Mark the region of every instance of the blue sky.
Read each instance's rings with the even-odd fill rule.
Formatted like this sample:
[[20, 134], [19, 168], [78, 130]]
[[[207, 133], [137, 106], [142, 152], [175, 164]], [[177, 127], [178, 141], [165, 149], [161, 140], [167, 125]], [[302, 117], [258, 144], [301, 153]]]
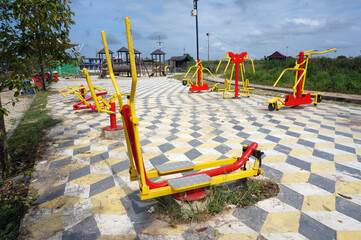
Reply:
[[[208, 38], [205, 33], [210, 32], [210, 59], [219, 59], [225, 56], [228, 51], [239, 53], [247, 51], [250, 58], [258, 59], [271, 54], [276, 51], [295, 57], [298, 52], [313, 49], [322, 50], [337, 48], [336, 52], [329, 53], [325, 56], [332, 57], [343, 55], [348, 56], [361, 56], [361, 0], [272, 0], [198, 0], [200, 59], [207, 60]], [[123, 46], [127, 47], [125, 32], [124, 17], [130, 17], [132, 26], [134, 47], [142, 53], [142, 57], [150, 57], [150, 53], [158, 48], [158, 36], [161, 36], [162, 46], [162, 51], [166, 52], [166, 58], [183, 55], [184, 51], [196, 57], [195, 18], [190, 15], [193, 7], [193, 0], [134, 0], [130, 1], [120, 0], [115, 1], [107, 0], [73, 0], [71, 6], [75, 14], [74, 19], [76, 23], [70, 31], [70, 38], [72, 43], [84, 44], [80, 54], [89, 57], [95, 57], [95, 51], [103, 48], [100, 31], [105, 31], [110, 49], [115, 52]]]

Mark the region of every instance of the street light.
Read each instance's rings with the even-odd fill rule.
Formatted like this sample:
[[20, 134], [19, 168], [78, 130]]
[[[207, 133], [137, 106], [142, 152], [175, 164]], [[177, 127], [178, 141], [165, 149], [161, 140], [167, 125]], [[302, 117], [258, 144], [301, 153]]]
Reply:
[[209, 66], [209, 45], [210, 33], [209, 32], [205, 34], [207, 35], [205, 36], [208, 36], [208, 68]]
[[193, 0], [193, 10], [191, 12], [191, 16], [195, 16], [196, 18], [196, 37], [197, 53], [197, 61], [199, 58], [199, 50], [198, 35], [198, 18], [197, 5], [197, 1], [199, 0]]

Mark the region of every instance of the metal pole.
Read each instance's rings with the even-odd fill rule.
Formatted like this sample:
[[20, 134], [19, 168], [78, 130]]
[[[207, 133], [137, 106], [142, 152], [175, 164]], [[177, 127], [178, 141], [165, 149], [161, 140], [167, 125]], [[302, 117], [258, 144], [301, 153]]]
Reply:
[[195, 0], [193, 1], [194, 9], [195, 11], [196, 9], [196, 37], [197, 53], [197, 61], [199, 58], [199, 49], [198, 34], [198, 17], [197, 2], [199, 0]]
[[208, 36], [208, 68], [209, 66], [209, 42], [210, 36], [209, 31], [206, 35]]

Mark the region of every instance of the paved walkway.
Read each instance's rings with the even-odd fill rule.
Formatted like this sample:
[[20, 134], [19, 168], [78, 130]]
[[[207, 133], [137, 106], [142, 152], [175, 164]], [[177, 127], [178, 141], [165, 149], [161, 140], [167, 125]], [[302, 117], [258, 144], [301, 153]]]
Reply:
[[[146, 167], [167, 162], [184, 160], [202, 162], [241, 154], [242, 145], [254, 141], [265, 154], [262, 167], [265, 171], [264, 175], [259, 177], [272, 179], [279, 183], [280, 192], [277, 197], [263, 201], [249, 208], [231, 210], [204, 223], [179, 225], [175, 228], [157, 219], [148, 211], [153, 201], [140, 201], [136, 182], [130, 182], [128, 172], [129, 162], [123, 137], [113, 141], [99, 138], [100, 129], [109, 124], [108, 116], [85, 110], [73, 111], [71, 105], [77, 100], [73, 98], [64, 98], [59, 94], [49, 97], [48, 107], [53, 115], [65, 119], [62, 123], [47, 131], [49, 147], [44, 159], [37, 164], [36, 178], [31, 187], [38, 190], [37, 208], [30, 211], [22, 223], [28, 239], [203, 239], [212, 238], [215, 230], [219, 231], [218, 239], [361, 239], [361, 108], [322, 103], [316, 107], [312, 105], [295, 108], [283, 108], [278, 111], [268, 112], [267, 97], [255, 95], [238, 99], [222, 99], [222, 93], [191, 93], [178, 81], [165, 78], [145, 78], [139, 80], [136, 101], [136, 113], [140, 120], [139, 131]], [[129, 92], [130, 80], [118, 80], [123, 92]], [[75, 85], [84, 80], [73, 82], [61, 80], [54, 86], [60, 88], [66, 85]], [[108, 80], [94, 80], [94, 85], [113, 88]], [[201, 227], [207, 227], [205, 232], [196, 232]]]

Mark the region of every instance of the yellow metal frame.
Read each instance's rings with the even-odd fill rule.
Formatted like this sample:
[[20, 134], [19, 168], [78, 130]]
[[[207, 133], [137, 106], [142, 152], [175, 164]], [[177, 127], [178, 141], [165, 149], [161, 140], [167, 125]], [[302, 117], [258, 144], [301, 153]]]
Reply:
[[[197, 60], [196, 64], [190, 67], [184, 76], [182, 82], [183, 80], [183, 85], [186, 85], [190, 87], [194, 84], [191, 79], [195, 79], [196, 85], [198, 84], [197, 80], [195, 77], [198, 73], [198, 72], [200, 68], [201, 76], [201, 85], [203, 85], [203, 81], [205, 76], [206, 78], [206, 74], [202, 71], [207, 71], [215, 80], [215, 77], [211, 72], [209, 69], [203, 67], [200, 60], [199, 63]], [[192, 76], [187, 78], [188, 75], [193, 68], [195, 68], [195, 71]]]
[[[88, 106], [90, 105], [83, 97], [84, 94], [84, 96], [90, 92], [90, 90], [88, 87], [80, 85], [76, 85], [74, 86], [70, 86], [59, 90], [58, 92], [60, 92], [63, 97], [65, 97], [70, 94], [73, 94], [78, 97], [80, 101], [84, 101], [84, 103]], [[108, 92], [108, 90], [107, 89], [96, 86], [93, 86], [94, 90], [101, 91], [105, 92], [104, 91]], [[83, 89], [83, 93], [82, 92]]]
[[[304, 52], [304, 56], [307, 58], [301, 63], [300, 62], [299, 64], [297, 59], [293, 68], [288, 68], [284, 69], [274, 84], [273, 87], [277, 87], [276, 86], [286, 71], [295, 71], [295, 78], [294, 82], [295, 82], [294, 86], [292, 87], [293, 91], [293, 96], [296, 97], [297, 86], [302, 79], [302, 82], [301, 95], [305, 95], [304, 89], [306, 78], [309, 60], [311, 55], [318, 55], [337, 50], [335, 48], [320, 52], [315, 52], [315, 50], [309, 50]], [[274, 97], [266, 101], [267, 103], [272, 105], [275, 109], [279, 110], [281, 107], [285, 106], [285, 102], [283, 101], [278, 97]], [[313, 104], [316, 105], [322, 100], [322, 94], [318, 93], [314, 93], [316, 94], [311, 94], [311, 96], [314, 96]], [[300, 77], [298, 77], [298, 71], [302, 71], [302, 73]], [[271, 106], [269, 104], [269, 109], [271, 110]], [[301, 65], [304, 65], [304, 67], [300, 68]]]
[[[130, 165], [129, 169], [131, 181], [139, 181], [140, 197], [143, 200], [172, 194], [202, 187], [226, 182], [248, 177], [252, 176], [256, 176], [263, 173], [263, 169], [259, 168], [260, 159], [256, 158], [253, 166], [251, 169], [242, 171], [237, 171], [227, 174], [212, 177], [212, 181], [208, 183], [189, 186], [175, 190], [169, 185], [164, 187], [151, 189], [146, 182], [146, 177], [151, 178], [177, 173], [198, 170], [232, 164], [240, 158], [237, 156], [230, 158], [202, 163], [197, 164], [191, 168], [178, 169], [173, 171], [164, 172], [160, 173], [158, 170], [147, 171], [146, 173], [141, 150], [138, 128], [139, 119], [136, 115], [134, 101], [137, 82], [137, 78], [134, 53], [133, 43], [132, 39], [130, 21], [128, 17], [125, 20], [126, 29], [132, 76], [132, 84], [129, 98], [127, 103], [129, 106], [131, 115], [130, 120], [133, 125], [134, 133], [134, 146], [138, 154], [136, 159], [133, 158], [132, 149], [130, 139], [126, 125], [124, 116], [122, 115], [123, 124], [125, 133]], [[120, 107], [119, 111], [123, 106], [122, 95], [120, 92], [116, 82], [112, 79], [113, 84], [115, 88], [118, 98]], [[105, 51], [108, 55], [108, 49], [104, 32], [102, 32], [102, 37]], [[139, 175], [136, 166], [136, 162], [138, 163]]]
[[[235, 92], [235, 89], [231, 89], [231, 84], [234, 71], [235, 67], [235, 63], [233, 63], [232, 66], [231, 75], [229, 80], [225, 78], [224, 84], [224, 88], [222, 89], [218, 87], [219, 83], [217, 83], [212, 87], [211, 91], [223, 92], [223, 98], [231, 97], [235, 97], [235, 93], [231, 95], [228, 95], [225, 93], [230, 92]], [[246, 92], [237, 94], [241, 96], [245, 96], [249, 97], [250, 95], [250, 91], [254, 90], [254, 88], [250, 88], [248, 87], [249, 83], [249, 79], [244, 79], [245, 67], [244, 62], [241, 62], [239, 68], [241, 72], [242, 87], [237, 90], [243, 92]], [[231, 57], [230, 59], [228, 52], [226, 56], [220, 60], [218, 65], [216, 69], [216, 73], [217, 73], [221, 64], [224, 60], [228, 60], [227, 64], [224, 70], [223, 75], [225, 75], [231, 62]], [[243, 60], [247, 60], [251, 61], [253, 73], [254, 75], [255, 73], [254, 63], [253, 60], [246, 55]]]

